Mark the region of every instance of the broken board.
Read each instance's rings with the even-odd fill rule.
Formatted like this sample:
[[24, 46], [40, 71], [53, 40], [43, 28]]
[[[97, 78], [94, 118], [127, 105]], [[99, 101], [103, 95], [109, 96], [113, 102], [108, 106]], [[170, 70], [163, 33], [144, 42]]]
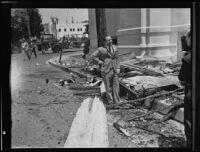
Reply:
[[64, 148], [89, 148], [93, 147], [98, 148], [109, 147], [108, 137], [107, 122], [106, 110], [103, 104], [100, 99], [96, 97], [94, 98], [89, 98], [85, 99], [78, 110], [76, 114], [76, 116], [73, 121], [66, 141], [64, 145]]

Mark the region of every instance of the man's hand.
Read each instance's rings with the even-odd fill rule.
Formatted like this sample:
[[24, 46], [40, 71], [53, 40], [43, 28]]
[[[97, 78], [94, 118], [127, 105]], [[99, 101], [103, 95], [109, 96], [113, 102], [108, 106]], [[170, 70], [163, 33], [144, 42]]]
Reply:
[[117, 69], [117, 74], [121, 73], [120, 72], [120, 69]]
[[100, 60], [98, 64], [101, 65], [104, 63], [101, 61]]

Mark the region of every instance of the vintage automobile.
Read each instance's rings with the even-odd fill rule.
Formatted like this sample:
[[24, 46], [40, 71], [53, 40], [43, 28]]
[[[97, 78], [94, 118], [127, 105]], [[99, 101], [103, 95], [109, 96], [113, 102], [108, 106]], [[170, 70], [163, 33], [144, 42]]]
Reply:
[[42, 34], [40, 38], [40, 39], [37, 40], [36, 43], [37, 46], [39, 51], [46, 51], [51, 48], [51, 50], [55, 53], [56, 53], [62, 50], [62, 43], [55, 38], [53, 34]]

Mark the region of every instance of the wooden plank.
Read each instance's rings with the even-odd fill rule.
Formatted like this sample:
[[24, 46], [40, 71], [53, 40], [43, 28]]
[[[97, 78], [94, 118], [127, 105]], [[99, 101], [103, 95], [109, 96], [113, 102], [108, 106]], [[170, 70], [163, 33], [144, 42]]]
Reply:
[[71, 127], [66, 141], [64, 145], [64, 148], [85, 148], [94, 147], [96, 148], [109, 147], [108, 138], [107, 121], [106, 112], [105, 108], [103, 104], [99, 99], [100, 98], [94, 97], [96, 98], [89, 98], [85, 99], [78, 110], [74, 119]]

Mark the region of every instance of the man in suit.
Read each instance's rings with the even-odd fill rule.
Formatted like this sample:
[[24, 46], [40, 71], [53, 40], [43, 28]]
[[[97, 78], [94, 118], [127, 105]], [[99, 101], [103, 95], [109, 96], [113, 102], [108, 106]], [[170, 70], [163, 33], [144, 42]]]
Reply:
[[[181, 46], [184, 48], [182, 48], [185, 52], [182, 59], [182, 64], [178, 77], [182, 85], [184, 85], [185, 89], [184, 106], [184, 119], [185, 133], [187, 142], [187, 146], [190, 147], [191, 147], [192, 139], [191, 127], [192, 125], [192, 101], [191, 94], [192, 86], [191, 88], [192, 82], [192, 71], [191, 54], [191, 31], [187, 31], [186, 35], [182, 38], [182, 43], [185, 44]], [[183, 47], [184, 46], [186, 47]]]
[[83, 57], [85, 60], [87, 53], [88, 55], [89, 51], [90, 42], [89, 38], [85, 37], [84, 47], [83, 50], [83, 55], [84, 53]]
[[112, 45], [112, 39], [110, 36], [106, 36], [103, 40], [104, 44], [104, 46], [100, 47], [91, 55], [91, 59], [98, 63], [100, 65], [101, 75], [103, 79], [103, 81], [105, 85], [107, 102], [108, 104], [113, 103], [117, 103], [120, 101], [119, 92], [119, 82], [118, 75], [120, 72], [120, 67], [118, 58], [118, 54], [117, 47], [114, 45]]

